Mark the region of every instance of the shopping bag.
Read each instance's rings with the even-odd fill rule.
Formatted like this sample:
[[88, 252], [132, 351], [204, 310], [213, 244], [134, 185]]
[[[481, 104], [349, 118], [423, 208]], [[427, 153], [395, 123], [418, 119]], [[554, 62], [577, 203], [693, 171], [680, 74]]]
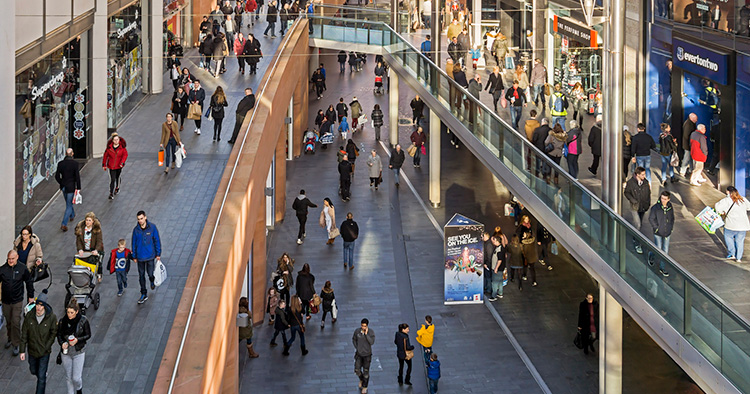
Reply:
[[680, 165], [680, 161], [679, 156], [677, 153], [678, 152], [673, 152], [671, 156], [670, 163], [671, 166], [676, 168]]
[[578, 331], [575, 337], [573, 342], [575, 346], [579, 349], [583, 349], [583, 345], [581, 336], [583, 335], [580, 333], [582, 332]]
[[332, 315], [333, 319], [337, 319], [338, 314], [338, 310], [335, 298], [332, 302]]
[[201, 106], [197, 103], [191, 103], [188, 109], [188, 113], [187, 118], [191, 120], [200, 120], [202, 115], [201, 110], [202, 112]]
[[29, 101], [25, 101], [20, 110], [19, 113], [22, 117], [26, 119], [31, 117], [31, 105]]
[[76, 204], [82, 204], [82, 196], [80, 190], [75, 190], [74, 194], [73, 203]]
[[248, 313], [238, 313], [236, 317], [236, 326], [239, 327], [248, 327], [249, 323], [249, 317]]
[[159, 286], [164, 283], [165, 280], [166, 282], [167, 276], [167, 272], [165, 267], [161, 260], [157, 260], [155, 264], [156, 264], [154, 268], [154, 284], [155, 286]]
[[416, 147], [416, 146], [412, 144], [412, 146], [411, 144], [407, 150], [407, 152], [410, 156], [414, 157], [416, 153], [417, 148]]
[[553, 242], [550, 247], [550, 250], [553, 255], [558, 255], [559, 251], [559, 248], [557, 242]]
[[312, 300], [310, 302], [309, 300], [309, 305], [310, 313], [315, 314], [317, 314], [319, 311], [319, 306], [315, 305]]
[[721, 217], [712, 207], [706, 206], [695, 218], [701, 226], [705, 230], [710, 234], [714, 234], [716, 230], [724, 226], [724, 222]]
[[421, 147], [421, 153], [422, 155], [426, 155], [426, 148], [423, 144]]
[[209, 121], [213, 121], [212, 113], [211, 108], [210, 106], [208, 107], [204, 115]]
[[183, 148], [179, 147], [175, 150], [175, 165], [177, 168], [181, 168], [181, 165], [182, 167], [184, 157], [183, 156], [182, 149]]
[[504, 204], [504, 215], [509, 217], [513, 217], [515, 214], [514, 208], [513, 208], [512, 204], [508, 203]]
[[165, 157], [165, 152], [163, 148], [161, 148], [158, 152], [158, 166], [160, 166], [160, 167], [164, 165]]
[[508, 102], [506, 98], [505, 97], [501, 97], [500, 103], [501, 101], [501, 107], [503, 108], [507, 108], [508, 104]]
[[368, 120], [367, 116], [364, 114], [362, 114], [358, 119], [358, 124], [364, 127], [364, 126]]

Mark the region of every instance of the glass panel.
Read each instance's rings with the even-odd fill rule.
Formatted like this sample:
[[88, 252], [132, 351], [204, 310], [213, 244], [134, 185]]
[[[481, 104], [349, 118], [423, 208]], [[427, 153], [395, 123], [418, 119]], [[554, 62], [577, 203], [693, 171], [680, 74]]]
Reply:
[[710, 298], [701, 290], [694, 286], [690, 285], [691, 299], [691, 318], [690, 331], [685, 334], [687, 340], [707, 358], [717, 369], [721, 369], [721, 343], [722, 313], [720, 309], [715, 306]]
[[722, 364], [722, 371], [742, 392], [750, 392], [750, 355], [750, 333], [735, 319], [726, 314], [723, 317]]

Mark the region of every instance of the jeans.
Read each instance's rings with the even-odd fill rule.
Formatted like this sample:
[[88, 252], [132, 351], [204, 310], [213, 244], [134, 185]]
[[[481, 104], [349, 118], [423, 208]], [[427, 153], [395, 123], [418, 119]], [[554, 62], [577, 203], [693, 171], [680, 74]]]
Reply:
[[651, 160], [651, 156], [649, 155], [647, 156], [636, 156], [636, 165], [639, 167], [643, 167], [646, 171], [646, 178], [650, 184], [651, 180], [651, 170], [650, 166]]
[[519, 124], [522, 114], [523, 107], [512, 105], [514, 106], [510, 106], [511, 118], [513, 127], [517, 130], [518, 130], [519, 126]]
[[[664, 237], [654, 234], [654, 242], [658, 248], [662, 250], [665, 254], [668, 254], [669, 250], [670, 236]], [[665, 264], [662, 260], [659, 263], [660, 270], [664, 271], [665, 269]]]
[[692, 167], [692, 159], [690, 150], [689, 149], [684, 151], [682, 160], [680, 168], [680, 172], [681, 174], [686, 173], [688, 166]]
[[137, 262], [138, 268], [140, 291], [142, 295], [147, 295], [146, 283], [145, 276], [147, 273], [151, 284], [154, 284], [154, 269], [155, 265], [153, 259], [150, 260], [140, 260]]
[[81, 352], [74, 355], [62, 355], [62, 364], [65, 370], [68, 394], [75, 394], [76, 391], [82, 389], [82, 372], [84, 365], [85, 357], [85, 353]]
[[495, 274], [493, 270], [492, 284], [492, 288], [491, 297], [503, 296], [503, 273], [499, 272]]
[[566, 158], [568, 166], [568, 171], [570, 175], [574, 178], [578, 178], [579, 167], [578, 163], [579, 155], [569, 154]]
[[171, 162], [175, 160], [175, 153], [177, 144], [175, 138], [171, 137], [170, 138], [165, 148], [165, 168], [169, 167]]
[[65, 226], [70, 219], [71, 221], [75, 217], [75, 213], [73, 205], [74, 190], [69, 192], [64, 188], [63, 188], [62, 192], [65, 199], [66, 204], [66, 208], [62, 222], [61, 226]]
[[434, 394], [438, 392], [438, 379], [434, 379], [428, 378], [429, 386], [429, 392], [430, 394]]
[[[643, 219], [644, 214], [645, 216], [645, 210], [643, 213], [633, 209], [630, 209], [631, 220], [631, 224], [634, 226], [637, 231], [641, 232], [641, 230]], [[640, 247], [640, 242], [633, 236], [633, 241], [634, 247]]]
[[345, 62], [343, 63], [339, 63], [340, 67], [340, 73], [345, 73], [346, 62], [345, 64]]
[[115, 190], [119, 191], [120, 179], [122, 168], [118, 169], [111, 169], [109, 170], [110, 180], [110, 194], [114, 194]]
[[301, 240], [305, 235], [306, 234], [306, 230], [305, 226], [306, 226], [307, 215], [305, 214], [297, 214], [297, 218], [299, 223], [298, 237], [297, 238]]
[[430, 356], [432, 352], [432, 347], [424, 347], [423, 350], [423, 354], [426, 365], [427, 364], [429, 363]]
[[399, 358], [398, 360], [399, 362], [399, 369], [398, 380], [401, 381], [403, 377], [403, 368], [405, 362], [407, 366], [405, 381], [409, 382], [410, 380], [411, 373], [412, 367], [412, 359], [408, 360]]
[[541, 101], [544, 105], [546, 99], [543, 93], [543, 89], [544, 85], [542, 84], [534, 84], [532, 88], [532, 99], [536, 104], [541, 97]]
[[492, 275], [493, 271], [490, 269], [484, 269], [483, 273], [484, 277], [484, 292], [488, 294], [491, 294], [492, 288]]
[[46, 389], [47, 372], [50, 355], [51, 354], [47, 354], [43, 356], [38, 358], [31, 355], [27, 352], [29, 367], [31, 374], [37, 377], [36, 394], [44, 394]]
[[271, 340], [271, 343], [275, 343], [275, 341], [280, 332], [281, 333], [283, 342], [285, 344], [287, 344], [286, 329], [282, 330], [276, 329], [273, 336]]
[[268, 22], [268, 25], [264, 32], [264, 35], [267, 35], [268, 32], [270, 29], [272, 37], [274, 34], [275, 26], [275, 22]]
[[117, 283], [119, 293], [120, 292], [122, 292], [126, 287], [127, 289], [127, 274], [125, 270], [119, 270], [115, 272]]
[[301, 326], [292, 326], [291, 329], [291, 336], [289, 340], [286, 344], [287, 347], [291, 347], [291, 346], [295, 340], [297, 335], [297, 333], [299, 333], [300, 339], [300, 344], [302, 349], [305, 349], [305, 336], [304, 332], [302, 332]]
[[349, 264], [350, 268], [354, 266], [354, 261], [353, 257], [354, 255], [354, 251], [355, 241], [350, 242], [344, 241], [343, 244], [343, 256], [344, 264]]
[[566, 116], [552, 116], [552, 122], [550, 126], [554, 128], [554, 125], [559, 124], [563, 128], [561, 129], [566, 130], [565, 125]]
[[421, 162], [421, 146], [419, 147], [417, 147], [417, 149], [413, 158], [413, 163], [415, 166], [419, 166]]
[[661, 156], [662, 168], [662, 174], [661, 178], [663, 183], [669, 176], [669, 178], [674, 177], [674, 168], [670, 165], [671, 159], [671, 155], [667, 156]]
[[746, 235], [746, 231], [739, 231], [729, 230], [725, 228], [724, 231], [724, 236], [726, 244], [729, 254], [729, 256], [733, 256], [737, 259], [741, 259], [744, 249], [744, 240]]
[[381, 130], [381, 126], [376, 126], [374, 127], [375, 131], [375, 140], [378, 141], [380, 140]]
[[399, 184], [399, 175], [400, 169], [396, 168], [391, 169], [393, 170], [395, 179], [395, 183], [398, 184]]
[[355, 373], [360, 380], [363, 388], [367, 388], [369, 381], [369, 371], [372, 358], [372, 355], [362, 356], [355, 354], [355, 362], [354, 369]]

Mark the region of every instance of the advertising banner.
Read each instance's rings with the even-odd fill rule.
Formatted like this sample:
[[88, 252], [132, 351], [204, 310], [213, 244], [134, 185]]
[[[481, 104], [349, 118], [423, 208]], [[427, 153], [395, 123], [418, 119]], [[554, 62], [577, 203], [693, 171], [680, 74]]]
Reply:
[[444, 287], [444, 304], [450, 304], [483, 303], [483, 246], [482, 235], [485, 225], [456, 213], [444, 227], [445, 240]]

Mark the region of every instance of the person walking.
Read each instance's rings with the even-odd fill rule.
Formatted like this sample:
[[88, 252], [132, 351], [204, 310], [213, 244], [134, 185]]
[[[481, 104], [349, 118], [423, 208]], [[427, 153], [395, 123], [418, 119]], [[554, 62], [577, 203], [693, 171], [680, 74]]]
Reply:
[[339, 132], [342, 140], [347, 140], [348, 136], [348, 133], [351, 129], [347, 120], [347, 119], [346, 115], [340, 119], [340, 123], [338, 129]]
[[337, 56], [337, 60], [339, 64], [340, 68], [340, 73], [344, 75], [345, 71], [347, 60], [347, 55], [345, 51], [344, 50], [340, 50]]
[[121, 170], [124, 166], [128, 156], [125, 140], [116, 133], [113, 133], [108, 142], [102, 160], [102, 166], [104, 171], [109, 170], [110, 179], [109, 198], [111, 201], [118, 192], [119, 194]]
[[412, 111], [412, 121], [413, 125], [418, 125], [423, 117], [423, 113], [425, 105], [419, 96], [420, 95], [415, 95], [414, 99], [412, 99], [410, 103], [410, 107]]
[[550, 98], [550, 114], [552, 118], [552, 122], [553, 126], [559, 124], [565, 131], [565, 122], [567, 115], [568, 101], [567, 96], [563, 93], [561, 84], [557, 83], [554, 87], [554, 92]]
[[75, 226], [76, 245], [77, 255], [82, 256], [86, 252], [90, 252], [91, 255], [99, 257], [96, 272], [97, 278], [101, 281], [102, 274], [101, 259], [104, 255], [104, 245], [101, 224], [93, 212], [88, 212], [83, 219]]
[[179, 129], [176, 122], [173, 121], [173, 117], [171, 113], [166, 113], [166, 121], [162, 124], [161, 133], [160, 148], [165, 149], [164, 168], [165, 166], [164, 173], [168, 175], [170, 168], [174, 168], [176, 159], [176, 154], [177, 146], [182, 146]]
[[573, 109], [573, 120], [578, 121], [581, 125], [583, 122], [583, 114], [587, 112], [586, 103], [586, 94], [582, 85], [580, 82], [576, 82], [574, 86], [570, 91], [569, 95]]
[[62, 347], [61, 356], [62, 362], [65, 372], [68, 391], [67, 394], [73, 394], [82, 393], [82, 388], [83, 384], [82, 375], [85, 358], [85, 349], [87, 342], [91, 337], [91, 332], [90, 325], [87, 318], [82, 314], [77, 300], [73, 297], [66, 307], [66, 314], [59, 320], [57, 332], [57, 342]]
[[[650, 185], [646, 180], [645, 169], [642, 167], [637, 167], [633, 176], [626, 183], [624, 194], [630, 205], [630, 210], [631, 222], [637, 231], [641, 232], [642, 223], [644, 214], [651, 207], [650, 200]], [[637, 253], [642, 254], [643, 252], [640, 244], [634, 236], [633, 239], [634, 247]]]
[[303, 240], [306, 236], [306, 231], [305, 227], [307, 219], [308, 212], [308, 208], [317, 208], [317, 205], [311, 202], [307, 197], [304, 189], [301, 189], [299, 195], [295, 199], [292, 205], [292, 209], [294, 209], [299, 223], [299, 227], [297, 240], [297, 244], [300, 245], [303, 243]]
[[532, 99], [537, 107], [540, 108], [539, 104], [540, 98], [542, 103], [542, 110], [545, 108], [546, 100], [544, 93], [544, 86], [547, 82], [547, 72], [546, 68], [542, 63], [542, 59], [537, 57], [535, 60], [531, 73], [530, 83], [532, 86]]
[[724, 219], [725, 224], [724, 229], [724, 237], [728, 252], [727, 259], [734, 259], [740, 264], [744, 250], [744, 242], [747, 231], [750, 230], [750, 221], [748, 220], [747, 211], [750, 211], [750, 203], [745, 197], [741, 196], [738, 190], [733, 186], [728, 186], [726, 190], [726, 197], [716, 203], [715, 209]]
[[25, 314], [23, 324], [21, 328], [20, 351], [20, 360], [25, 361], [28, 355], [29, 368], [32, 375], [36, 376], [37, 380], [36, 385], [36, 394], [44, 394], [46, 390], [47, 372], [52, 347], [55, 341], [58, 328], [58, 321], [52, 310], [51, 306], [47, 302], [47, 294], [45, 289], [35, 300], [35, 307]]
[[428, 363], [430, 355], [432, 352], [432, 346], [434, 337], [434, 333], [435, 327], [432, 323], [432, 318], [430, 315], [426, 315], [424, 324], [422, 324], [421, 328], [417, 332], [417, 341], [423, 348], [423, 355], [426, 363]]
[[339, 102], [336, 106], [337, 118], [339, 123], [341, 123], [344, 117], [348, 116], [348, 107], [344, 102], [344, 100], [342, 96], [339, 100]]
[[[413, 351], [414, 347], [410, 342], [408, 334], [409, 332], [409, 325], [405, 323], [401, 323], [398, 327], [398, 330], [395, 335], [394, 344], [396, 345], [397, 353], [396, 353], [399, 363], [398, 384], [401, 385], [405, 384], [411, 387], [412, 383], [410, 381], [412, 366]], [[405, 362], [407, 366], [406, 376], [404, 380], [403, 370], [404, 364]]]
[[203, 110], [203, 105], [205, 98], [205, 90], [202, 88], [199, 80], [195, 79], [193, 82], [193, 89], [190, 91], [188, 96], [190, 104], [196, 104], [200, 107], [201, 111], [200, 110], [199, 118], [194, 120], [196, 128], [194, 131], [195, 134], [200, 135], [201, 131], [200, 129], [201, 125]]
[[[7, 349], [13, 347], [12, 354], [16, 357], [19, 353], [19, 348], [21, 344], [21, 319], [23, 308], [26, 300], [29, 303], [33, 303], [34, 297], [34, 290], [33, 279], [29, 271], [25, 265], [18, 264], [19, 258], [18, 254], [15, 250], [11, 250], [7, 253], [6, 264], [0, 266], [0, 286], [3, 304], [2, 311], [6, 324], [7, 341], [4, 347]], [[24, 298], [24, 286], [26, 289], [26, 294], [27, 298]]]
[[427, 374], [430, 394], [436, 394], [438, 391], [438, 382], [441, 375], [440, 372], [440, 362], [438, 361], [438, 357], [436, 353], [431, 353], [430, 356], [429, 361], [427, 361]]
[[248, 33], [244, 48], [245, 62], [250, 66], [249, 75], [253, 75], [257, 73], [257, 65], [262, 57], [261, 43], [256, 39], [252, 33]]
[[554, 270], [550, 262], [546, 261], [546, 259], [549, 255], [550, 245], [554, 242], [556, 242], [556, 240], [552, 234], [541, 223], [537, 223], [537, 241], [540, 248], [540, 256], [539, 263], [543, 266], [547, 266], [547, 270]]
[[690, 113], [682, 126], [682, 130], [681, 147], [683, 151], [681, 166], [679, 171], [681, 176], [685, 177], [689, 166], [693, 169], [691, 151], [691, 139], [692, 133], [696, 130], [698, 118], [695, 113]]
[[399, 184], [399, 173], [403, 164], [405, 160], [405, 156], [403, 151], [401, 148], [400, 144], [396, 144], [394, 149], [389, 160], [389, 168], [393, 170], [394, 175], [395, 179], [395, 184], [398, 188]]
[[211, 114], [214, 120], [214, 128], [213, 141], [215, 142], [220, 141], [220, 138], [222, 129], [222, 125], [224, 117], [224, 107], [228, 107], [228, 102], [225, 94], [222, 87], [218, 86], [215, 91], [210, 100], [210, 108]]
[[502, 96], [505, 89], [503, 83], [503, 77], [500, 71], [500, 67], [495, 66], [489, 76], [488, 82], [485, 89], [492, 95], [493, 99], [493, 103], [495, 112], [498, 112], [497, 104]]
[[328, 238], [326, 245], [333, 245], [336, 235], [331, 232], [336, 229], [335, 212], [334, 204], [327, 196], [324, 200], [324, 206], [321, 212], [319, 222], [320, 226], [326, 229], [326, 234]]
[[637, 126], [638, 133], [631, 138], [631, 150], [632, 162], [636, 164], [636, 166], [644, 168], [646, 171], [646, 178], [650, 184], [651, 180], [651, 171], [650, 167], [651, 161], [651, 150], [656, 148], [654, 140], [646, 131], [646, 127], [643, 123], [639, 123]]
[[284, 355], [288, 355], [287, 346], [286, 348], [287, 341], [286, 330], [291, 327], [288, 320], [286, 309], [287, 302], [283, 298], [279, 300], [278, 305], [275, 311], [274, 328], [275, 331], [269, 344], [272, 348], [278, 345], [275, 341], [278, 335], [281, 334], [284, 347]]
[[[674, 209], [670, 201], [671, 195], [668, 191], [663, 191], [660, 196], [659, 201], [650, 208], [649, 215], [649, 222], [653, 230], [654, 242], [659, 249], [668, 255], [670, 238], [675, 221]], [[659, 266], [659, 271], [664, 277], [668, 277], [669, 273], [666, 270], [664, 261], [660, 261]], [[655, 265], [653, 261], [654, 257], [652, 253], [649, 253], [648, 263], [651, 266]]]
[[529, 216], [523, 215], [517, 228], [516, 232], [522, 245], [522, 249], [524, 261], [524, 274], [522, 278], [523, 280], [527, 280], [526, 271], [529, 271], [531, 278], [532, 286], [537, 286], [535, 268], [535, 264], [538, 259], [537, 250], [537, 245], [540, 244], [536, 239], [532, 228], [532, 224]]
[[239, 30], [233, 43], [233, 50], [238, 62], [239, 70], [243, 76], [245, 72], [245, 64], [246, 64], [244, 52], [244, 48], [246, 43], [246, 40], [243, 35]]
[[248, 114], [255, 106], [256, 99], [251, 88], [245, 88], [245, 95], [242, 99], [238, 104], [235, 112], [235, 116], [236, 116], [234, 129], [231, 137], [228, 141], [228, 143], [233, 144], [235, 143], [239, 133], [241, 127], [244, 122], [245, 118]]
[[581, 137], [582, 139], [582, 131], [577, 121], [572, 119], [570, 122], [570, 130], [566, 142], [568, 149], [566, 158], [568, 166], [568, 172], [574, 179], [578, 178], [579, 169], [578, 162], [579, 157], [582, 152]]
[[552, 161], [559, 165], [563, 155], [563, 149], [568, 139], [568, 135], [560, 124], [556, 123], [550, 131], [544, 142], [545, 146], [545, 151]]
[[623, 162], [622, 166], [623, 176], [625, 179], [629, 176], [632, 165], [632, 152], [631, 154], [632, 137], [629, 131], [629, 127], [626, 125], [624, 125], [622, 135], [623, 140], [622, 145], [622, 154]]
[[416, 130], [411, 134], [410, 139], [413, 145], [416, 149], [413, 159], [413, 164], [415, 168], [419, 168], [421, 163], [421, 157], [423, 148], [426, 141], [426, 136], [423, 131], [421, 126], [417, 126]]
[[355, 170], [356, 163], [356, 159], [359, 154], [360, 150], [356, 145], [352, 139], [348, 139], [345, 149], [348, 159], [351, 164], [352, 170], [352, 177]]
[[342, 200], [346, 202], [350, 200], [350, 194], [351, 180], [353, 169], [352, 165], [348, 159], [348, 154], [343, 154], [341, 162], [338, 163], [338, 170], [340, 178], [340, 193]]
[[352, 342], [355, 349], [355, 361], [354, 366], [355, 374], [359, 380], [359, 386], [361, 393], [366, 394], [368, 389], [369, 377], [369, 371], [372, 358], [372, 346], [375, 341], [375, 337], [374, 330], [369, 328], [369, 320], [366, 318], [362, 318], [360, 327], [355, 330], [352, 338]]
[[270, 29], [271, 34], [271, 38], [276, 38], [274, 31], [277, 18], [278, 11], [276, 5], [276, 1], [271, 1], [267, 8], [267, 12], [266, 20], [268, 24], [264, 32], [264, 36], [268, 38], [268, 33]]
[[360, 126], [365, 127], [359, 124], [359, 119], [363, 112], [362, 106], [359, 102], [355, 96], [349, 104], [349, 108], [351, 109], [351, 127], [354, 132]]
[[354, 269], [354, 252], [355, 242], [358, 237], [359, 229], [357, 222], [353, 220], [353, 213], [347, 212], [346, 220], [341, 223], [340, 230], [343, 242], [343, 252], [344, 268], [346, 268], [348, 263], [350, 271]]
[[61, 191], [66, 203], [66, 209], [62, 220], [61, 229], [64, 233], [68, 230], [67, 223], [72, 222], [75, 217], [75, 212], [73, 206], [73, 200], [75, 192], [81, 190], [81, 185], [79, 165], [73, 158], [74, 154], [73, 149], [68, 148], [64, 159], [58, 163], [55, 175], [55, 179], [59, 185]]
[[212, 55], [215, 65], [214, 70], [208, 70], [214, 77], [218, 78], [220, 74], [224, 72], [224, 60], [228, 53], [228, 45], [226, 41], [226, 37], [223, 32], [219, 32], [218, 34], [214, 36], [212, 47]]
[[482, 235], [483, 247], [483, 291], [487, 296], [491, 296], [492, 292], [492, 256], [494, 249], [489, 232], [485, 231]]
[[172, 111], [175, 121], [179, 121], [180, 125], [180, 130], [184, 130], [184, 123], [187, 116], [188, 104], [188, 95], [184, 89], [184, 85], [179, 85], [173, 94], [171, 107]]
[[[532, 145], [533, 145], [542, 152], [547, 153], [545, 141], [550, 134], [551, 130], [552, 130], [549, 125], [549, 120], [545, 117], [543, 117], [539, 126], [533, 130], [531, 138]], [[549, 172], [549, 166], [545, 164], [541, 156], [537, 156], [536, 159], [535, 175], [539, 177], [539, 172], [541, 171], [546, 179]]]
[[675, 170], [671, 163], [672, 155], [677, 152], [677, 144], [676, 140], [671, 133], [671, 126], [665, 122], [660, 125], [661, 132], [659, 137], [660, 145], [660, 153], [662, 165], [661, 170], [661, 182], [666, 188], [667, 182], [667, 178], [670, 178], [672, 183], [678, 182], [675, 176]]
[[706, 131], [706, 127], [702, 124], [698, 124], [696, 130], [690, 135], [690, 147], [691, 157], [693, 161], [693, 171], [690, 178], [690, 184], [693, 186], [699, 186], [708, 180], [702, 175], [703, 168], [708, 156], [707, 140], [705, 135]]
[[329, 312], [332, 316], [332, 323], [335, 323], [337, 320], [336, 316], [338, 315], [334, 312], [334, 308], [336, 308], [335, 301], [335, 295], [330, 281], [326, 281], [323, 288], [321, 290], [320, 297], [322, 301], [322, 308], [321, 329], [323, 329], [325, 325], [325, 318]]
[[518, 235], [514, 234], [511, 238], [511, 240], [507, 247], [508, 251], [508, 260], [511, 270], [510, 281], [513, 282], [514, 278], [518, 278], [518, 287], [521, 292], [522, 290], [522, 280], [524, 264], [523, 263], [523, 248]]
[[301, 352], [303, 356], [308, 354], [308, 350], [306, 349], [305, 334], [305, 326], [303, 320], [303, 311], [304, 301], [301, 300], [299, 296], [292, 296], [290, 308], [287, 313], [287, 320], [290, 326], [291, 336], [288, 342], [285, 343], [283, 351], [283, 356], [289, 356], [289, 351], [298, 334], [300, 338], [300, 342]]
[[490, 240], [493, 250], [491, 255], [490, 264], [492, 275], [492, 287], [489, 300], [493, 302], [499, 298], [503, 298], [503, 284], [506, 273], [506, 248], [502, 244], [502, 240], [497, 237], [491, 237]]
[[117, 295], [118, 297], [122, 296], [124, 289], [127, 288], [127, 275], [128, 275], [133, 257], [132, 252], [126, 248], [126, 240], [121, 238], [118, 242], [118, 247], [110, 251], [110, 259], [108, 267], [110, 275], [114, 273], [116, 276], [118, 291]]
[[247, 349], [249, 358], [257, 358], [260, 356], [254, 351], [252, 342], [253, 332], [253, 318], [250, 309], [249, 305], [249, 301], [247, 297], [241, 297], [239, 301], [238, 309], [238, 313], [247, 315], [248, 322], [246, 326], [240, 326], [238, 335], [240, 342], [244, 340], [246, 344]]
[[581, 343], [583, 347], [584, 354], [588, 355], [590, 349], [593, 353], [595, 350], [593, 343], [598, 338], [599, 314], [599, 309], [598, 302], [595, 301], [593, 296], [590, 292], [583, 301], [579, 304], [578, 327], [577, 326], [581, 339]]
[[161, 243], [159, 233], [156, 225], [148, 221], [145, 212], [142, 210], [137, 212], [137, 224], [134, 228], [132, 234], [131, 248], [134, 261], [138, 267], [139, 280], [141, 296], [138, 301], [138, 304], [142, 304], [148, 300], [148, 296], [146, 286], [145, 276], [147, 273], [151, 286], [151, 290], [155, 289], [154, 278], [155, 261], [159, 262], [161, 259]]
[[601, 156], [602, 127], [602, 115], [597, 115], [595, 124], [591, 127], [590, 132], [588, 138], [588, 144], [591, 150], [593, 157], [592, 165], [588, 168], [589, 172], [596, 176], [597, 174]]
[[379, 104], [375, 104], [371, 116], [372, 124], [375, 131], [375, 140], [378, 141], [380, 140], [381, 132], [381, 128], [384, 124], [383, 120], [384, 116]]
[[526, 97], [524, 91], [519, 86], [519, 80], [514, 80], [512, 86], [506, 92], [505, 97], [508, 102], [513, 126], [517, 130], [519, 130], [519, 123], [522, 115], [523, 107], [526, 107]]
[[[302, 300], [302, 311], [308, 321], [311, 318], [310, 313], [310, 302], [313, 298], [315, 294], [315, 290], [314, 286], [315, 278], [313, 274], [311, 274], [309, 264], [305, 263], [302, 268], [298, 273], [296, 283], [296, 295]], [[292, 308], [294, 304], [292, 300]]]
[[37, 235], [32, 232], [32, 227], [28, 225], [23, 227], [19, 235], [13, 242], [13, 249], [18, 253], [18, 262], [25, 267], [31, 272], [35, 266], [42, 264], [43, 260], [43, 252], [40, 240]]
[[372, 148], [371, 152], [371, 156], [367, 159], [366, 163], [368, 167], [368, 173], [370, 181], [370, 187], [374, 186], [375, 190], [378, 190], [378, 187], [382, 179], [382, 167], [383, 169], [382, 161], [376, 150]]
[[167, 60], [167, 67], [169, 70], [169, 77], [173, 84], [174, 89], [176, 90], [179, 84], [180, 76], [180, 69], [181, 63], [179, 59], [177, 59], [176, 54], [173, 53]]

